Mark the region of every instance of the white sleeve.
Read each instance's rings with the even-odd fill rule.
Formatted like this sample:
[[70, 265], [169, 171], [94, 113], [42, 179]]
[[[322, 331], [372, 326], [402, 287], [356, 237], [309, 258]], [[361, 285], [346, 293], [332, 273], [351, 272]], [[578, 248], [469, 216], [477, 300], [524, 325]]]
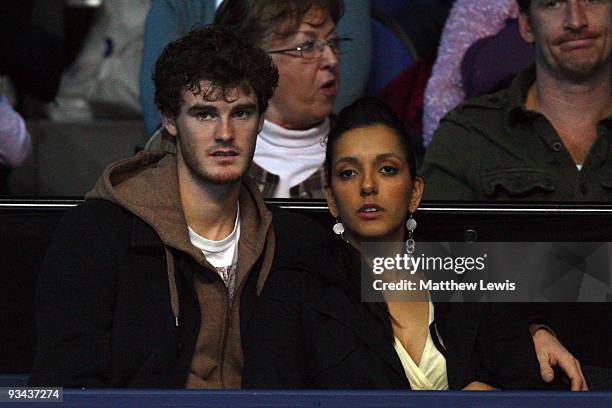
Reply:
[[31, 151], [31, 139], [29, 134], [26, 129], [25, 124], [22, 118], [11, 106], [3, 95], [0, 95], [0, 164], [13, 167], [19, 166], [25, 159]]

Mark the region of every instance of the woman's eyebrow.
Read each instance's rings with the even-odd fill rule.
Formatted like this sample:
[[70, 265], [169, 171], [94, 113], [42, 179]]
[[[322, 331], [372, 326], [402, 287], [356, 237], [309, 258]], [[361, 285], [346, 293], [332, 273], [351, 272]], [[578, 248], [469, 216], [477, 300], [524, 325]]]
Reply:
[[[376, 161], [380, 161], [392, 158], [399, 160], [401, 160], [401, 157], [397, 154], [393, 152], [388, 152], [390, 153], [384, 153], [376, 155], [375, 159]], [[357, 157], [353, 156], [346, 156], [337, 160], [334, 165], [337, 165], [343, 163], [358, 164], [360, 161]]]
[[391, 152], [387, 153], [385, 153], [377, 155], [376, 158], [378, 160], [383, 160], [391, 158], [401, 159], [400, 156], [395, 153]]
[[355, 157], [351, 156], [347, 156], [341, 158], [336, 161], [335, 166], [336, 166], [339, 164], [346, 163], [355, 164], [359, 163], [359, 160]]
[[[306, 36], [315, 37], [317, 36], [318, 32], [313, 30], [299, 30], [294, 33], [294, 35], [298, 34], [302, 34]], [[331, 35], [336, 33], [336, 27], [333, 27], [332, 29], [328, 31], [325, 35], [325, 37], [329, 37]]]

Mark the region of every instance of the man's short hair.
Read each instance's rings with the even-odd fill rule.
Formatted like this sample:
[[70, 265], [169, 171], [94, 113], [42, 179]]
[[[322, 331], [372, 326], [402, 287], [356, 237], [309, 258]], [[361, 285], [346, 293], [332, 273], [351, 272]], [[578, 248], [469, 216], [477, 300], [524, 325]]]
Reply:
[[[225, 98], [227, 92], [237, 88], [246, 93], [255, 92], [260, 114], [266, 110], [278, 82], [278, 72], [269, 55], [259, 48], [244, 41], [234, 34], [228, 27], [205, 26], [193, 30], [183, 37], [168, 44], [156, 62], [153, 78], [155, 86], [155, 103], [162, 114], [173, 117], [178, 117], [183, 102], [182, 92], [187, 90], [199, 94], [206, 100], [217, 97], [219, 90]], [[200, 85], [201, 81], [211, 82], [210, 88], [202, 89]]]
[[319, 8], [327, 11], [335, 24], [340, 20], [344, 12], [344, 0], [224, 0], [215, 14], [214, 24], [231, 27], [241, 38], [263, 47], [273, 40], [290, 36], [296, 31], [307, 12], [312, 8]]
[[528, 14], [529, 12], [530, 7], [531, 3], [531, 0], [517, 0], [517, 2], [519, 6], [519, 11], [522, 13]]

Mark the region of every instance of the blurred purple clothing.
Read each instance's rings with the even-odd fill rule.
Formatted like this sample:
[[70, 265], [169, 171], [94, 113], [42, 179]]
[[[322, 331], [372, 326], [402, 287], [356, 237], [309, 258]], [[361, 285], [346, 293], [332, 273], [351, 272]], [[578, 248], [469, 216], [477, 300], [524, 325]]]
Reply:
[[15, 167], [20, 165], [25, 159], [31, 151], [31, 139], [29, 134], [26, 129], [25, 124], [22, 118], [11, 106], [4, 96], [0, 94], [0, 165], [4, 165], [10, 167]]
[[524, 41], [520, 34], [517, 19], [507, 20], [506, 26], [497, 34], [478, 40], [465, 53], [461, 66], [462, 81], [466, 99], [491, 93], [508, 87], [516, 75], [535, 61], [535, 50], [533, 45]]
[[497, 33], [504, 28], [507, 18], [516, 18], [518, 14], [518, 6], [515, 0], [457, 0], [454, 4], [444, 27], [436, 61], [425, 91], [423, 126], [423, 137], [424, 145], [428, 146], [441, 118], [458, 104], [465, 99], [461, 75], [460, 64], [467, 49], [475, 42], [480, 39]]

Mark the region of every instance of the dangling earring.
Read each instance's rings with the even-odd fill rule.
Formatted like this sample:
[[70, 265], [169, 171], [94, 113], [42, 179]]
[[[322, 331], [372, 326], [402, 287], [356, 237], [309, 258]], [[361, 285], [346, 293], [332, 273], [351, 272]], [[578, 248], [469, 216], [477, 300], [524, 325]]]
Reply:
[[406, 227], [408, 231], [408, 238], [406, 241], [406, 252], [410, 255], [414, 254], [415, 246], [415, 241], [413, 238], [413, 234], [417, 226], [417, 222], [416, 221], [413, 217], [412, 213], [410, 213], [409, 218], [406, 222]]
[[348, 243], [348, 240], [344, 238], [343, 234], [345, 230], [343, 225], [339, 218], [336, 218], [336, 222], [333, 226], [333, 231], [335, 234], [340, 236], [344, 241]]

